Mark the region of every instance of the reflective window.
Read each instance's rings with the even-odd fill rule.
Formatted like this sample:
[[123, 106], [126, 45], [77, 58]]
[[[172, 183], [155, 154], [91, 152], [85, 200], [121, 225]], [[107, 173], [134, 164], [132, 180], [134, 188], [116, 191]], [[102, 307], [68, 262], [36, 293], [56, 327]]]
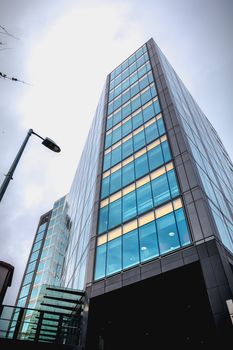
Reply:
[[96, 257], [95, 274], [95, 279], [99, 279], [105, 276], [106, 258], [106, 244], [104, 244], [102, 245], [97, 247], [96, 253]]
[[180, 247], [180, 243], [178, 235], [177, 227], [176, 225], [174, 213], [170, 213], [170, 214], [164, 216], [160, 218], [156, 221], [158, 232], [158, 240], [159, 242], [160, 254], [164, 254], [165, 253], [173, 250]]
[[109, 229], [110, 229], [116, 226], [121, 223], [121, 215], [122, 211], [121, 206], [121, 199], [119, 199], [109, 204]]
[[[148, 151], [149, 166], [150, 170], [151, 171], [162, 165], [164, 163], [164, 159], [163, 157], [161, 145], [159, 145], [154, 148]], [[167, 141], [163, 142], [164, 143]]]
[[111, 173], [110, 180], [110, 193], [113, 193], [118, 190], [122, 187], [121, 180], [121, 169], [119, 169], [119, 170], [115, 172], [112, 175]]
[[122, 183], [123, 187], [124, 187], [134, 181], [135, 177], [134, 162], [130, 162], [130, 163], [123, 167], [122, 170]]
[[25, 276], [23, 283], [23, 285], [27, 285], [25, 284], [31, 283], [33, 275], [33, 272], [30, 273], [26, 275]]
[[107, 177], [102, 179], [102, 185], [101, 194], [101, 198], [103, 198], [109, 195], [109, 190], [110, 178], [109, 176]]
[[140, 259], [142, 262], [153, 258], [158, 256], [159, 254], [158, 244], [156, 230], [155, 222], [154, 221], [152, 222], [140, 227], [139, 230], [140, 253]]
[[31, 254], [30, 261], [31, 262], [37, 259], [37, 258], [39, 254], [39, 250]]
[[190, 243], [190, 239], [188, 229], [185, 218], [184, 214], [184, 210], [181, 208], [177, 210], [176, 209], [175, 213], [177, 225], [178, 228], [181, 245], [184, 246]]
[[121, 237], [119, 237], [107, 243], [107, 275], [120, 271], [122, 268], [122, 262], [121, 251], [122, 253], [121, 244]]
[[131, 137], [130, 139], [123, 143], [122, 146], [122, 157], [123, 159], [128, 157], [129, 155], [133, 154], [134, 150], [133, 152], [133, 140]]
[[157, 128], [157, 123], [154, 123], [152, 124], [145, 129], [146, 137], [146, 141], [147, 145], [149, 143], [155, 139], [159, 137], [158, 126]]
[[136, 178], [139, 178], [144, 175], [148, 173], [149, 172], [148, 161], [147, 153], [145, 153], [145, 154], [141, 156], [136, 159], [135, 160], [135, 166]]
[[152, 190], [153, 194], [154, 205], [157, 206], [171, 198], [170, 193], [167, 176], [166, 173], [161, 176], [155, 179], [151, 182], [152, 186]]
[[124, 235], [123, 236], [123, 268], [127, 268], [134, 265], [139, 263], [139, 251], [138, 234], [138, 230], [136, 229]]
[[151, 186], [150, 182], [138, 188], [136, 192], [137, 194], [137, 200], [138, 214], [140, 214], [152, 208], [153, 208], [153, 203], [151, 190]]
[[136, 205], [136, 196], [135, 191], [132, 191], [132, 192], [128, 194], [123, 197], [123, 205], [122, 209], [123, 213], [123, 222], [124, 222], [136, 216], [137, 212]]
[[28, 265], [27, 272], [28, 273], [33, 271], [36, 265], [36, 261], [33, 262]]
[[102, 208], [100, 208], [99, 215], [99, 221], [98, 232], [101, 233], [106, 231], [107, 230], [108, 218], [108, 206]]
[[145, 137], [145, 133], [143, 129], [142, 131], [141, 131], [133, 137], [134, 145], [134, 150], [135, 152], [141, 148], [145, 146], [146, 142]]

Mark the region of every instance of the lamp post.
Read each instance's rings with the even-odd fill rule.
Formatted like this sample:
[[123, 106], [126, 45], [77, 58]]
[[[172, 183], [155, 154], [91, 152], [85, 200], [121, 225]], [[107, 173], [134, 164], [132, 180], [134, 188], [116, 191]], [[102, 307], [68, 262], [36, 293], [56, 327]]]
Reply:
[[38, 137], [43, 140], [42, 143], [44, 146], [55, 152], [60, 152], [61, 150], [59, 146], [52, 140], [46, 137], [46, 138], [41, 137], [41, 136], [36, 133], [31, 129], [29, 129], [28, 133], [19, 150], [9, 170], [5, 177], [0, 189], [0, 203], [2, 199], [10, 181], [11, 180], [13, 179], [13, 175], [19, 161], [22, 155], [26, 145], [29, 139], [32, 134], [37, 136]]

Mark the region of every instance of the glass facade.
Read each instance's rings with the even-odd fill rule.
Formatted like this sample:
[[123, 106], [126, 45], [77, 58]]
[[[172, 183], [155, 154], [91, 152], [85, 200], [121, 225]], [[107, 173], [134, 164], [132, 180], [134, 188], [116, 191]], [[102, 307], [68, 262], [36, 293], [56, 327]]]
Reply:
[[102, 127], [104, 111], [104, 106], [105, 88], [104, 88], [93, 122], [80, 160], [72, 186], [67, 199], [69, 204], [69, 209], [68, 214], [70, 218], [70, 238], [64, 266], [61, 284], [69, 288], [80, 289], [84, 289], [86, 269], [88, 258], [88, 254], [90, 247], [90, 239], [92, 231], [92, 223], [95, 207], [96, 186], [98, 178], [98, 169]]
[[67, 248], [69, 235], [69, 222], [67, 214], [68, 206], [65, 200], [65, 196], [55, 202], [52, 211], [43, 216], [42, 217], [34, 241], [26, 268], [22, 283], [17, 300], [16, 306], [34, 308], [36, 304], [43, 284], [59, 285], [63, 266], [65, 253]]
[[203, 188], [207, 197], [208, 202], [221, 239], [224, 245], [233, 253], [233, 184], [232, 179], [233, 165], [217, 133], [211, 124], [192, 97], [159, 48], [155, 46], [160, 59], [171, 96], [177, 109], [177, 116], [182, 127], [191, 153], [202, 182]]
[[144, 45], [111, 73], [109, 85], [102, 173], [100, 200], [97, 233], [98, 237], [97, 241], [94, 280], [97, 280], [170, 252], [192, 243], [187, 225], [178, 184], [160, 105], [146, 45]]

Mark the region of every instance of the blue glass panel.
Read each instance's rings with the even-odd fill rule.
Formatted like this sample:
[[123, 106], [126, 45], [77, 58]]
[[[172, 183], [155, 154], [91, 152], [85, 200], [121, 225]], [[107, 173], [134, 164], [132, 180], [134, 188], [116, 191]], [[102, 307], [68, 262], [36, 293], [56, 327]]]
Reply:
[[130, 83], [130, 81], [128, 77], [123, 83], [122, 81], [122, 91], [123, 91], [129, 87]]
[[113, 193], [121, 188], [122, 184], [121, 186], [121, 169], [119, 169], [119, 170], [111, 174], [110, 179], [110, 193]]
[[150, 171], [160, 166], [164, 163], [161, 147], [159, 144], [158, 146], [148, 151], [148, 155]]
[[165, 129], [163, 119], [161, 118], [157, 121], [157, 125], [159, 130], [159, 134], [160, 136], [164, 134], [165, 133]]
[[101, 233], [107, 231], [108, 217], [108, 206], [104, 206], [106, 207], [100, 208], [99, 213], [99, 218], [98, 233]]
[[132, 118], [133, 128], [134, 129], [135, 129], [143, 124], [142, 112], [141, 111], [139, 112]]
[[136, 98], [134, 98], [136, 99], [131, 102], [132, 108], [132, 113], [138, 109], [141, 105], [141, 103], [140, 96]]
[[108, 105], [108, 115], [112, 113], [113, 111], [113, 103], [112, 103]]
[[123, 222], [124, 222], [136, 216], [137, 212], [136, 205], [136, 196], [135, 191], [133, 191], [128, 194], [122, 197], [123, 203]]
[[102, 245], [97, 247], [96, 251], [96, 255], [95, 272], [95, 280], [105, 277], [106, 261], [106, 244], [104, 244]]
[[158, 99], [157, 101], [153, 102], [155, 113], [156, 114], [160, 113], [161, 111]]
[[146, 142], [149, 143], [157, 138], [158, 138], [159, 134], [158, 131], [157, 124], [156, 122], [154, 123], [149, 126], [145, 128], [146, 138]]
[[170, 193], [167, 177], [166, 173], [161, 176], [153, 180], [152, 179], [151, 185], [152, 183], [152, 189], [154, 202], [154, 206], [157, 206], [162, 203], [170, 199], [171, 198]]
[[31, 263], [30, 263], [27, 268], [27, 273], [32, 272], [34, 269], [36, 265], [36, 261], [35, 261]]
[[162, 141], [161, 147], [162, 145], [163, 154], [165, 163], [169, 161], [171, 159], [171, 155], [168, 143], [167, 141], [163, 142]]
[[139, 82], [140, 88], [140, 90], [143, 90], [149, 83], [148, 76], [147, 75]]
[[136, 192], [137, 196], [137, 200], [138, 214], [141, 214], [150, 209], [153, 208], [153, 204], [151, 188], [151, 184], [149, 183], [146, 184], [138, 188]]
[[123, 187], [129, 184], [135, 180], [135, 173], [134, 166], [134, 162], [131, 162], [122, 168], [122, 177]]
[[157, 93], [156, 89], [154, 85], [153, 84], [150, 88], [152, 98], [153, 96], [154, 98], [157, 94]]
[[140, 85], [136, 84], [130, 88], [131, 97], [135, 96], [139, 91], [139, 86]]
[[118, 87], [115, 88], [114, 93], [114, 97], [115, 97], [121, 93], [122, 92], [122, 88], [124, 83], [123, 84], [118, 86]]
[[130, 133], [132, 130], [132, 121], [131, 119], [127, 121], [128, 122], [123, 123], [122, 128], [122, 135], [123, 137]]
[[129, 69], [127, 69], [123, 72], [122, 72], [121, 76], [121, 80], [124, 80], [129, 74]]
[[121, 97], [118, 97], [118, 98], [114, 100], [113, 107], [114, 105], [113, 110], [114, 110], [118, 109], [121, 105], [122, 104], [121, 101]]
[[127, 68], [125, 67], [128, 67], [128, 60], [126, 60], [126, 61], [122, 63], [121, 68], [122, 71]]
[[106, 134], [105, 143], [105, 149], [106, 149], [110, 146], [112, 141], [111, 142], [112, 138], [112, 133], [111, 133], [107, 135]]
[[112, 135], [112, 144], [113, 144], [119, 140], [121, 139], [121, 127], [116, 128], [118, 129], [113, 130]]
[[138, 78], [141, 78], [147, 71], [146, 66], [142, 67], [138, 70]]
[[186, 222], [185, 215], [184, 217], [184, 212], [182, 208], [181, 208], [177, 210], [176, 209], [175, 214], [176, 220], [178, 228], [181, 245], [184, 246], [190, 243], [190, 240], [188, 228]]
[[37, 258], [39, 254], [39, 250], [31, 254], [31, 256], [29, 262], [31, 262], [37, 259]]
[[128, 62], [130, 66], [133, 62], [134, 62], [136, 58], [135, 59], [135, 55], [133, 55], [129, 57]]
[[111, 158], [111, 152], [109, 153], [104, 156], [104, 160], [103, 169], [104, 171], [109, 168], [111, 163], [110, 164]]
[[133, 153], [133, 141], [131, 137], [130, 139], [123, 143], [122, 146], [122, 159], [124, 159]]
[[122, 108], [122, 119], [123, 119], [128, 116], [131, 112], [131, 106], [129, 102], [125, 107]]
[[139, 263], [139, 250], [138, 235], [138, 231], [136, 230], [134, 230], [124, 235], [123, 236], [123, 268], [127, 268], [134, 265]]
[[141, 94], [141, 98], [142, 104], [143, 105], [148, 102], [152, 98], [150, 89], [148, 89], [148, 90]]
[[112, 154], [111, 161], [111, 166], [115, 165], [116, 164], [121, 161], [121, 146], [119, 146], [116, 148], [110, 153], [108, 154]]
[[143, 129], [141, 132], [140, 132], [134, 136], [133, 135], [134, 149], [135, 152], [145, 146], [146, 143], [145, 138], [145, 133]]
[[122, 96], [122, 104], [123, 104], [130, 99], [130, 90], [126, 91]]
[[[109, 204], [109, 229], [110, 229], [116, 226], [121, 223], [121, 210], [122, 212], [121, 205], [121, 199], [119, 199]], [[102, 207], [101, 209], [103, 209]]]
[[143, 55], [140, 59], [138, 59], [136, 63], [137, 63], [137, 68], [139, 68], [145, 61], [145, 59]]
[[130, 74], [134, 72], [137, 68], [137, 66], [135, 62], [134, 64], [132, 64], [129, 68]]
[[162, 254], [168, 252], [169, 252], [180, 247], [180, 244], [177, 229], [175, 220], [174, 213], [170, 213], [170, 214], [164, 216], [156, 220], [158, 236], [160, 252]]
[[31, 283], [33, 275], [33, 272], [30, 273], [26, 275], [25, 276], [24, 280], [23, 285], [25, 285], [29, 283]]
[[107, 118], [107, 129], [108, 131], [111, 127], [112, 129], [113, 123], [113, 119], [111, 116], [108, 120]]
[[147, 153], [145, 153], [145, 154], [135, 159], [135, 165], [136, 179], [137, 179], [146, 174], [149, 172], [148, 162]]
[[154, 118], [155, 113], [154, 111], [153, 104], [150, 105], [144, 109], [143, 110], [143, 114], [144, 122], [145, 122], [152, 118], [153, 116]]
[[115, 125], [121, 121], [121, 110], [119, 110], [119, 111], [114, 113], [113, 120], [113, 125]]
[[154, 80], [151, 70], [148, 74], [149, 83], [154, 82]]
[[109, 93], [109, 101], [111, 101], [116, 95], [115, 96], [115, 92], [113, 89], [113, 91]]
[[171, 192], [171, 196], [172, 198], [176, 197], [179, 193], [179, 191], [176, 178], [174, 170], [172, 170], [168, 172], [167, 175], [169, 183], [170, 190]]
[[121, 255], [122, 250], [121, 243], [121, 237], [119, 237], [115, 239], [109, 242], [108, 241], [107, 252], [107, 275], [120, 271], [122, 268], [122, 259]]
[[130, 84], [132, 84], [138, 80], [138, 73], [136, 72], [133, 74], [132, 75], [130, 78]]
[[142, 262], [155, 257], [159, 255], [158, 243], [157, 238], [155, 222], [154, 221], [152, 222], [140, 227], [139, 230], [140, 253], [140, 258], [141, 262]]

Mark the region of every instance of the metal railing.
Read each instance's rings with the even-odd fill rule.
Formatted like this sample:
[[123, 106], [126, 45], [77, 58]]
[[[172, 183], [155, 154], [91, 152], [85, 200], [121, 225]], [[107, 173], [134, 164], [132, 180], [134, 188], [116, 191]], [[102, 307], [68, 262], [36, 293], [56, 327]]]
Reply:
[[68, 314], [49, 311], [2, 305], [0, 308], [0, 338], [4, 338], [18, 340], [25, 340], [37, 342], [46, 342], [63, 344], [74, 345], [78, 344], [80, 329], [80, 314]]

